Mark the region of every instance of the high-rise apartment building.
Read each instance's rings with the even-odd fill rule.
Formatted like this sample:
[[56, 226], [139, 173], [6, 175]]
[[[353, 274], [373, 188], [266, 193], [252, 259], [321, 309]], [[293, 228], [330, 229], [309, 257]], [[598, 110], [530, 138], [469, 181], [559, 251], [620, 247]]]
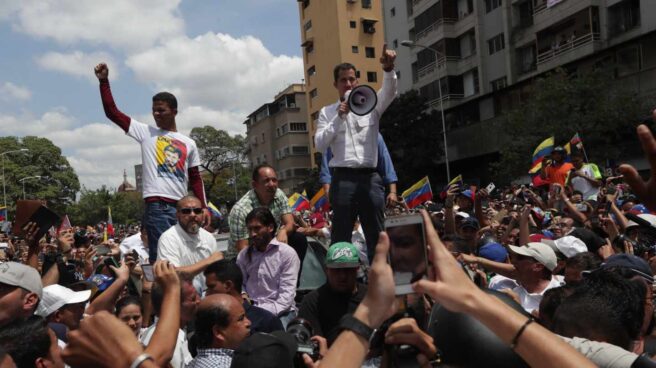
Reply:
[[334, 87], [333, 68], [344, 61], [354, 64], [358, 72], [359, 83], [369, 85], [377, 90], [382, 83], [383, 73], [379, 60], [384, 42], [384, 32], [382, 18], [382, 5], [380, 1], [372, 0], [298, 0], [300, 18], [301, 34], [308, 105], [308, 122], [310, 122], [310, 146], [313, 154], [315, 153], [314, 136], [318, 115], [321, 108], [337, 101], [339, 97]]
[[439, 84], [446, 117], [449, 155], [452, 173], [464, 173], [470, 178], [487, 179], [485, 166], [498, 158], [498, 149], [510, 132], [505, 132], [501, 124], [503, 113], [515, 107], [530, 93], [533, 79], [560, 66], [569, 71], [585, 71], [603, 63], [616, 65], [615, 73], [619, 83], [643, 96], [656, 93], [656, 50], [656, 16], [656, 1], [650, 0], [383, 0], [386, 41], [395, 45], [407, 40], [433, 48], [438, 52], [420, 47], [398, 51], [397, 68], [401, 73], [399, 93], [415, 88], [427, 98], [432, 109], [440, 109]]
[[308, 120], [305, 85], [301, 84], [292, 84], [275, 96], [274, 101], [263, 105], [248, 116], [245, 122], [249, 147], [247, 152], [250, 161], [253, 166], [265, 163], [271, 165], [277, 172], [279, 183], [279, 188], [289, 195], [298, 190], [308, 175], [312, 165], [311, 161], [307, 118]]

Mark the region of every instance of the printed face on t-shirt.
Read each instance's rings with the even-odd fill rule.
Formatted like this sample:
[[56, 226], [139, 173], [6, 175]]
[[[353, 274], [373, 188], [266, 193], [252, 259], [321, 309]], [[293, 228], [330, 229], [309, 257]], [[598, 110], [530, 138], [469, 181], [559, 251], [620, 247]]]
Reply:
[[187, 146], [182, 141], [164, 136], [157, 137], [156, 146], [157, 170], [158, 177], [171, 179], [180, 181], [184, 181], [185, 177], [184, 167], [187, 156]]

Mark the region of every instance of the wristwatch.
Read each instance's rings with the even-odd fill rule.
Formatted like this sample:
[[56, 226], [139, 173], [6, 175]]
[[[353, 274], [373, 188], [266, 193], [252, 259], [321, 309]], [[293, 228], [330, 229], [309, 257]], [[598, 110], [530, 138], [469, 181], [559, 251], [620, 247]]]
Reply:
[[372, 339], [375, 335], [377, 329], [373, 329], [361, 321], [350, 314], [346, 314], [340, 319], [339, 324], [339, 330], [349, 330], [365, 338], [370, 345]]

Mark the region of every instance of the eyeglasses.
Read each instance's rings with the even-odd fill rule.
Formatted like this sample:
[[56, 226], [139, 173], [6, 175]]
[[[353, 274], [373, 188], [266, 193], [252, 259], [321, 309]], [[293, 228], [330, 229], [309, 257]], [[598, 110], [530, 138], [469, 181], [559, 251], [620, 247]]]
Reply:
[[197, 215], [202, 213], [204, 209], [200, 208], [182, 208], [179, 210], [182, 214], [187, 215], [191, 214], [192, 212]]

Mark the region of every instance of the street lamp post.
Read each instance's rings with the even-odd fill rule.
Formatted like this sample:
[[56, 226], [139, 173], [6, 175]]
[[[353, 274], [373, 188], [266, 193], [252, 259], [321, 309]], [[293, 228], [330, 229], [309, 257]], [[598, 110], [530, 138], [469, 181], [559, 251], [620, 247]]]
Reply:
[[[451, 182], [449, 159], [448, 160], [447, 138], [444, 109], [443, 106], [443, 100], [441, 84], [441, 79], [438, 71], [438, 86], [440, 105], [442, 125], [443, 132], [444, 150], [446, 169], [447, 178], [447, 182]], [[418, 47], [430, 50], [435, 54], [435, 58], [436, 68], [439, 69], [439, 63], [438, 61], [440, 56], [445, 57], [441, 52], [432, 47], [419, 44], [409, 40], [403, 40], [400, 45], [411, 48]]]
[[22, 183], [23, 193], [23, 200], [26, 200], [25, 182], [26, 180], [38, 178], [36, 179], [47, 178], [49, 177], [44, 177], [40, 176], [36, 175], [38, 176], [31, 176], [23, 178], [18, 181]]
[[[4, 155], [11, 153], [20, 152], [25, 152], [29, 151], [29, 150], [25, 148], [23, 149], [13, 150], [7, 151], [0, 153], [0, 159], [2, 163], [2, 170], [3, 198], [3, 204], [5, 208], [7, 208], [6, 193], [6, 183], [4, 167]], [[7, 212], [5, 220], [9, 222], [9, 212], [7, 209], [6, 214]]]

